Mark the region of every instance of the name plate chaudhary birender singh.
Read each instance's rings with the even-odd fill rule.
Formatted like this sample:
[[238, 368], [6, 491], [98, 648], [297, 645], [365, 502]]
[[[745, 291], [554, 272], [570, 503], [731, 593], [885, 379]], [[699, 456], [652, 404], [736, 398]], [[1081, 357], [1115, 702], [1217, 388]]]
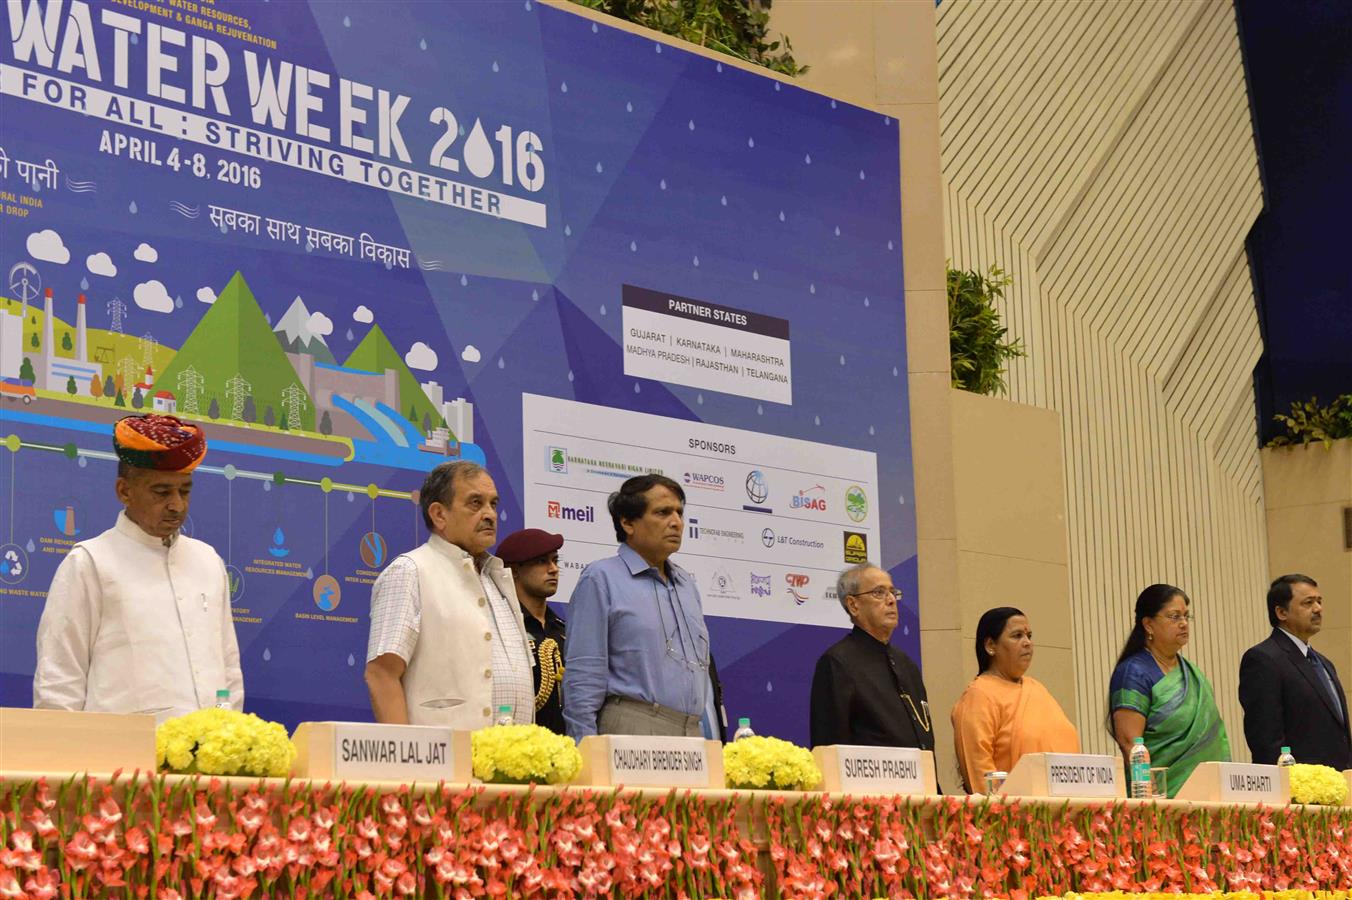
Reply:
[[1233, 763], [1221, 763], [1220, 768], [1220, 801], [1260, 803], [1270, 805], [1285, 805], [1288, 801], [1284, 790], [1280, 771], [1277, 766]]
[[348, 780], [411, 781], [436, 781], [451, 778], [453, 767], [452, 729], [445, 727], [335, 723], [333, 729], [334, 777]]
[[609, 739], [609, 761], [611, 784], [695, 787], [709, 787], [710, 765], [705, 739], [695, 737], [629, 736], [611, 735]]
[[863, 791], [877, 793], [926, 793], [921, 751], [915, 748], [906, 748], [839, 745], [837, 751], [840, 786], [841, 791]]
[[1118, 793], [1116, 757], [1107, 755], [1046, 753], [1048, 795], [1062, 797], [1117, 797]]

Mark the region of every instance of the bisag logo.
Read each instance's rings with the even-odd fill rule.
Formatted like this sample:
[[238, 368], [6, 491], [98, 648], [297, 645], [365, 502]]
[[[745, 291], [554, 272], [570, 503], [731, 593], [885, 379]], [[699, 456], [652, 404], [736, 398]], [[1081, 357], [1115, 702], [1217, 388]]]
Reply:
[[821, 485], [816, 485], [800, 490], [790, 498], [790, 506], [794, 509], [805, 509], [820, 512], [827, 512], [827, 502], [825, 496], [825, 487]]
[[869, 507], [867, 495], [859, 485], [852, 485], [845, 491], [845, 511], [850, 520], [856, 523], [862, 523], [867, 516]]
[[595, 510], [593, 506], [579, 507], [564, 506], [559, 501], [549, 500], [547, 504], [547, 518], [590, 523], [595, 521]]
[[846, 531], [843, 535], [843, 557], [845, 562], [851, 564], [868, 563], [868, 549], [867, 536], [861, 533]]
[[767, 597], [771, 596], [772, 591], [770, 575], [760, 575], [753, 572], [750, 575], [750, 591], [752, 596], [761, 597]]
[[683, 481], [688, 488], [721, 492], [725, 490], [725, 479], [720, 475], [698, 472], [684, 472]]
[[802, 605], [807, 602], [808, 596], [805, 590], [811, 580], [809, 575], [798, 573], [786, 573], [785, 578], [788, 587], [788, 591], [797, 605]]

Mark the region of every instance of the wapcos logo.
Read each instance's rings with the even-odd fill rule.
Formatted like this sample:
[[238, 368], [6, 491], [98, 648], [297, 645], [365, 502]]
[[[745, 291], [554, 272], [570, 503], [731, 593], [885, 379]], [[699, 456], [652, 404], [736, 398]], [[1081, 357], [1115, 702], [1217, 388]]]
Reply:
[[690, 488], [721, 492], [725, 490], [725, 479], [720, 475], [697, 472], [685, 472], [683, 476], [683, 483]]
[[868, 549], [867, 536], [861, 533], [846, 531], [843, 535], [843, 557], [845, 562], [851, 564], [868, 563]]

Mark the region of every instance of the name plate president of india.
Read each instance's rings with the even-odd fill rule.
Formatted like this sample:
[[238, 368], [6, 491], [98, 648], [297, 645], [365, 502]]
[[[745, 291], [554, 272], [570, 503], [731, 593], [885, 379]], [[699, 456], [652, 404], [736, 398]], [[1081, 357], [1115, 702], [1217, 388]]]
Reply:
[[229, 583], [224, 562], [210, 545], [179, 533], [188, 513], [194, 470], [204, 459], [208, 446], [201, 428], [171, 416], [151, 414], [123, 418], [114, 425], [113, 444], [119, 460], [114, 490], [123, 508], [112, 528], [95, 537], [74, 545], [55, 573], [39, 623], [33, 693], [36, 708], [129, 713], [146, 712], [165, 718], [215, 705], [217, 690], [228, 690], [232, 708], [243, 708], [243, 683], [229, 597]]

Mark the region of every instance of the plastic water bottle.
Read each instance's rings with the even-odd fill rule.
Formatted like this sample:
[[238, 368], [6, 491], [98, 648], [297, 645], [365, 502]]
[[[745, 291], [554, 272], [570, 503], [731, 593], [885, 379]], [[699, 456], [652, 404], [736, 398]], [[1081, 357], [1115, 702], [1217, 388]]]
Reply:
[[501, 705], [498, 709], [498, 714], [494, 722], [495, 726], [504, 726], [514, 724], [513, 707], [510, 705]]
[[1279, 767], [1286, 767], [1296, 765], [1296, 760], [1291, 752], [1291, 748], [1287, 746], [1280, 747], [1280, 754], [1276, 764]]
[[752, 737], [756, 735], [751, 726], [750, 721], [750, 717], [740, 717], [738, 721], [738, 727], [734, 733], [733, 741], [748, 737]]
[[1130, 771], [1129, 779], [1130, 785], [1130, 797], [1140, 799], [1149, 799], [1152, 795], [1152, 787], [1150, 770], [1151, 759], [1143, 737], [1136, 737], [1129, 755]]
[[230, 700], [230, 693], [228, 689], [220, 689], [216, 691], [215, 708], [228, 710], [232, 708]]

